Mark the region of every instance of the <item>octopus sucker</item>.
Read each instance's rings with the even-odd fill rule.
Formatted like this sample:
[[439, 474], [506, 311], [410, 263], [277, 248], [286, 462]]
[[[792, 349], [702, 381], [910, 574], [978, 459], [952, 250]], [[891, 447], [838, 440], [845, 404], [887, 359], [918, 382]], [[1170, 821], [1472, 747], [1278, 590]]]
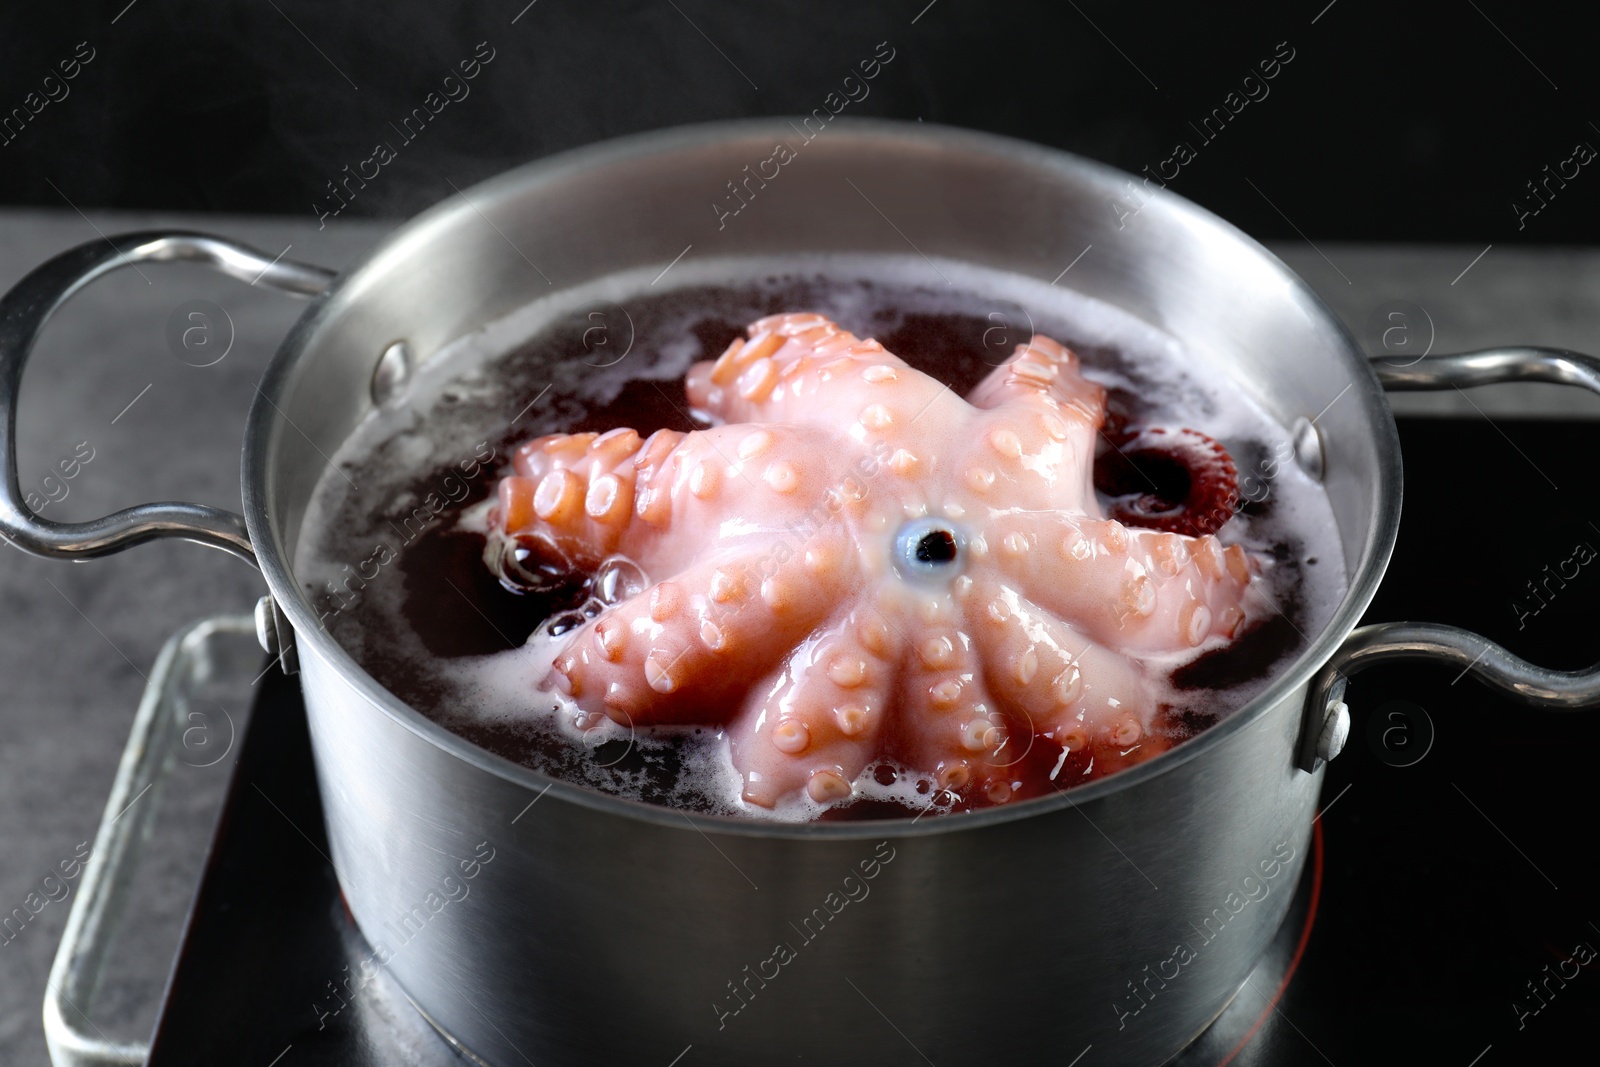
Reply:
[[995, 451], [1005, 458], [1014, 460], [1021, 457], [1023, 448], [1021, 440], [1014, 431], [1007, 429], [997, 429], [990, 434], [989, 442]]
[[955, 644], [952, 636], [941, 634], [926, 639], [919, 647], [919, 655], [924, 665], [932, 670], [947, 667], [955, 660]]
[[[684, 383], [691, 405], [713, 423], [703, 430], [550, 435], [518, 447], [489, 512], [491, 564], [497, 543], [553, 557], [576, 572], [591, 572], [614, 557], [631, 561], [649, 578], [559, 637], [546, 685], [564, 694], [587, 723], [603, 715], [634, 726], [697, 725], [723, 730], [746, 803], [768, 809], [796, 797], [824, 806], [849, 802], [862, 775], [889, 759], [971, 806], [1004, 803], [1145, 759], [1167, 745], [1157, 720], [1172, 690], [1150, 658], [1195, 655], [1235, 639], [1265, 613], [1266, 597], [1248, 598], [1266, 564], [1213, 528], [1179, 528], [1165, 518], [1144, 524], [1138, 509], [1108, 517], [1095, 491], [1096, 446], [1107, 417], [1107, 389], [1086, 377], [1071, 349], [1041, 334], [1023, 344], [964, 398], [871, 339], [863, 340], [818, 314], [787, 314], [757, 320], [718, 357], [692, 366]], [[1119, 440], [1162, 437], [1117, 423]], [[1220, 464], [1227, 453], [1206, 437], [1203, 453]]]
[[700, 636], [702, 644], [712, 652], [723, 652], [727, 647], [727, 641], [721, 627], [717, 625], [708, 618], [701, 623]]
[[883, 431], [889, 429], [895, 422], [894, 412], [884, 404], [871, 404], [861, 410], [858, 421], [870, 431]]
[[584, 495], [584, 510], [590, 518], [602, 524], [616, 526], [632, 507], [631, 487], [625, 486], [617, 476], [612, 474], [599, 474], [592, 479]]
[[897, 448], [887, 461], [890, 468], [895, 474], [905, 477], [911, 477], [916, 473], [919, 463], [919, 459], [915, 454], [904, 448]]
[[694, 469], [690, 477], [690, 490], [699, 499], [709, 499], [716, 495], [722, 478], [718, 465], [710, 461], [701, 461]]
[[773, 435], [765, 430], [756, 430], [740, 437], [737, 447], [737, 454], [741, 460], [751, 460], [769, 449], [773, 441]]
[[815, 801], [822, 804], [829, 804], [843, 799], [851, 795], [852, 788], [844, 774], [837, 770], [823, 768], [812, 771], [807, 783], [807, 794]]
[[763, 472], [762, 479], [773, 492], [786, 494], [794, 492], [800, 485], [800, 476], [794, 464], [780, 460], [769, 464]]

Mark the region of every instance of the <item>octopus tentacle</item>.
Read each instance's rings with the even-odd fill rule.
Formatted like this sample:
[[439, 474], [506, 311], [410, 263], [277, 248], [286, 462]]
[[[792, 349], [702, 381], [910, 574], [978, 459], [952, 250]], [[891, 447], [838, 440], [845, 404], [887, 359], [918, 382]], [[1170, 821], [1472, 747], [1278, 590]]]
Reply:
[[764, 553], [706, 561], [605, 610], [575, 633], [553, 664], [550, 680], [586, 711], [601, 712], [624, 724], [643, 725], [705, 722], [710, 708], [735, 706], [753, 674], [769, 670], [849, 596], [854, 570], [848, 557], [822, 537], [794, 555]]
[[1101, 645], [1014, 590], [995, 584], [974, 592], [984, 603], [984, 619], [974, 622], [974, 637], [983, 651], [987, 678], [997, 694], [1027, 714], [1037, 732], [1049, 736], [1071, 753], [1091, 746], [1120, 750], [1131, 747], [1149, 732], [1157, 707], [1153, 687], [1142, 671], [1124, 656]]
[[1262, 602], [1246, 595], [1260, 567], [1239, 545], [1224, 548], [1214, 536], [1194, 537], [1127, 527], [1113, 520], [1071, 519], [1047, 513], [1004, 517], [993, 524], [999, 568], [1057, 616], [1074, 619], [1096, 641], [1124, 652], [1183, 652], [1236, 635]]
[[1008, 473], [1017, 482], [1010, 489], [1027, 495], [1018, 505], [1039, 509], [1066, 509], [1099, 516], [1099, 506], [1093, 490], [1093, 463], [1097, 432], [1105, 416], [1105, 388], [1081, 376], [1080, 360], [1068, 348], [1043, 335], [1035, 335], [1029, 343], [1018, 345], [1013, 355], [988, 374], [967, 399], [972, 406], [991, 413], [981, 434], [989, 448], [982, 450], [998, 473]]
[[[575, 567], [592, 567], [611, 554], [625, 554], [651, 574], [676, 572], [701, 557], [705, 541], [723, 538], [723, 519], [730, 514], [752, 516], [747, 533], [766, 542], [776, 533], [798, 544], [791, 531], [809, 531], [834, 512], [816, 506], [816, 496], [851, 485], [849, 459], [828, 448], [829, 439], [817, 429], [790, 425], [730, 425], [686, 434], [663, 429], [642, 440], [633, 430], [539, 438], [518, 449], [514, 462], [516, 474], [501, 481], [489, 526], [504, 536], [538, 538], [552, 545]], [[839, 511], [859, 504], [847, 492], [839, 491]]]
[[996, 751], [1003, 748], [1011, 731], [1000, 706], [986, 686], [982, 664], [967, 629], [952, 615], [921, 626], [902, 659], [898, 704], [901, 721], [918, 724], [915, 730], [903, 730], [889, 742], [890, 753], [908, 765], [928, 770], [939, 788], [958, 793], [979, 792], [989, 784]]
[[1090, 442], [1105, 418], [1107, 389], [1082, 376], [1080, 358], [1064, 345], [1042, 334], [1035, 334], [1028, 342], [1017, 346], [1012, 356], [995, 368], [972, 392], [967, 399], [975, 407], [988, 409], [1021, 400], [1030, 407], [1058, 413], [1079, 433], [1087, 429]]
[[693, 364], [684, 383], [690, 404], [722, 422], [787, 422], [834, 427], [842, 413], [852, 413], [869, 431], [890, 429], [898, 406], [904, 423], [943, 388], [873, 340], [863, 340], [818, 315], [778, 315], [754, 322], [747, 331], [748, 339], [736, 339], [718, 360]]
[[1094, 465], [1094, 486], [1112, 499], [1106, 505], [1111, 516], [1131, 525], [1198, 536], [1215, 532], [1228, 522], [1240, 506], [1236, 466], [1220, 442], [1193, 429], [1172, 429], [1156, 426], [1129, 434]]
[[641, 471], [642, 453], [656, 454], [675, 445], [684, 436], [667, 430], [652, 436], [648, 444], [632, 429], [617, 429], [604, 434], [547, 435], [518, 447], [512, 460], [515, 473], [498, 484], [496, 511], [491, 523], [509, 535], [541, 536], [579, 564], [592, 565], [615, 549], [634, 513], [635, 490]]
[[743, 778], [743, 798], [769, 808], [785, 795], [803, 788], [818, 803], [833, 803], [851, 795], [852, 784], [880, 750], [894, 678], [894, 662], [872, 648], [860, 631], [867, 614], [857, 609], [804, 641], [765, 684], [754, 689], [729, 733], [734, 763]]

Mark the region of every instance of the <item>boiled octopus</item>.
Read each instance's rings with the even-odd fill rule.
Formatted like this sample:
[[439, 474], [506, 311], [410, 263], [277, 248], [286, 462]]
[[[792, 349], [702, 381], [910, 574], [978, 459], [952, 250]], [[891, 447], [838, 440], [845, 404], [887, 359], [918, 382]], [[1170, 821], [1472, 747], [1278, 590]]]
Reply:
[[[688, 433], [662, 429], [643, 439], [634, 429], [540, 437], [521, 446], [489, 512], [491, 545], [515, 545], [590, 573], [610, 559], [630, 559], [652, 580], [563, 635], [545, 686], [557, 688], [594, 724], [603, 716], [626, 726], [707, 725], [725, 729], [746, 802], [768, 808], [801, 792], [825, 807], [849, 799], [864, 772], [916, 775], [970, 807], [1048, 791], [1068, 763], [1075, 783], [1167, 748], [1156, 724], [1170, 691], [1149, 660], [1225, 646], [1262, 613], [1249, 597], [1263, 563], [1214, 536], [1235, 498], [1225, 450], [1192, 431], [1167, 431], [1179, 448], [1202, 453], [1183, 492], [1211, 496], [1196, 503], [1138, 490], [1138, 455], [1161, 446], [1160, 434], [1115, 424], [1103, 439], [1107, 390], [1082, 375], [1076, 354], [1037, 334], [963, 398], [870, 339], [860, 339], [819, 314], [783, 314], [755, 321], [718, 359], [693, 364], [685, 382], [690, 405], [713, 427]], [[1094, 488], [1097, 445], [1127, 460], [1112, 479], [1124, 521], [1104, 516]]]

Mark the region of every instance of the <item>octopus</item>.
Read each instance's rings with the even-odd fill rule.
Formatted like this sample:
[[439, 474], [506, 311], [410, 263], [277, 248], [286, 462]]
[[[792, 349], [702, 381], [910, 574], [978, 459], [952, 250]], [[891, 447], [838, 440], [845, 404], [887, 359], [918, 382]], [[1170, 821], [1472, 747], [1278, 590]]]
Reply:
[[[964, 398], [872, 340], [859, 338], [819, 314], [790, 313], [757, 320], [716, 359], [693, 364], [684, 382], [688, 400], [708, 429], [556, 434], [521, 445], [489, 511], [491, 565], [512, 551], [592, 574], [629, 560], [640, 578], [592, 617], [564, 632], [543, 685], [575, 704], [580, 725], [711, 726], [725, 731], [745, 802], [767, 809], [800, 794], [825, 807], [849, 800], [865, 775], [910, 775], [969, 806], [996, 804], [1057, 788], [1069, 763], [1075, 784], [1156, 754], [1172, 743], [1159, 724], [1172, 692], [1160, 665], [1227, 645], [1256, 620], [1250, 596], [1264, 561], [1215, 535], [1234, 507], [1233, 468], [1222, 446], [1194, 430], [1134, 428], [1107, 407], [1107, 390], [1083, 375], [1077, 355], [1050, 337], [1035, 334]], [[1167, 457], [1189, 477], [1139, 483], [1141, 453]], [[1112, 516], [1096, 497], [1097, 451], [1120, 460], [1100, 476]]]

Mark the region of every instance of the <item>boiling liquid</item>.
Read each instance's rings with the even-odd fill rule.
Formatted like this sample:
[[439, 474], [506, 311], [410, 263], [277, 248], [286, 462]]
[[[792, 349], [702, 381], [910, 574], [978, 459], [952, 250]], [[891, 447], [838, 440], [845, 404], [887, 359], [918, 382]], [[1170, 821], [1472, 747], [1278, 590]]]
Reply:
[[[1244, 704], [1320, 630], [1345, 590], [1343, 556], [1326, 495], [1293, 462], [1288, 430], [1172, 337], [1084, 295], [1000, 272], [941, 262], [937, 283], [923, 261], [888, 257], [682, 262], [663, 291], [643, 272], [545, 298], [451, 345], [426, 363], [400, 405], [369, 417], [338, 452], [315, 492], [298, 549], [295, 568], [328, 630], [378, 682], [419, 711], [490, 751], [548, 774], [614, 794], [694, 810], [798, 819], [868, 817], [963, 807], [912, 771], [883, 760], [857, 780], [855, 800], [826, 811], [802, 796], [772, 813], [743, 804], [724, 738], [716, 726], [635, 732], [608, 722], [585, 732], [551, 694], [537, 690], [556, 648], [551, 640], [527, 641], [544, 619], [579, 607], [592, 591], [574, 580], [534, 595], [507, 590], [483, 563], [483, 504], [519, 443], [545, 433], [703, 428], [690, 414], [682, 380], [691, 362], [716, 357], [754, 319], [785, 311], [820, 311], [860, 337], [871, 337], [963, 396], [1036, 331], [1059, 339], [1080, 355], [1086, 375], [1112, 389], [1136, 425], [1190, 426], [1223, 441], [1239, 467], [1244, 506], [1218, 536], [1269, 557], [1262, 590], [1278, 609], [1225, 649], [1160, 662], [1180, 693], [1155, 726], [1166, 741], [1182, 741]], [[1088, 769], [1042, 738], [1024, 756], [1064, 788], [1083, 778]]]

